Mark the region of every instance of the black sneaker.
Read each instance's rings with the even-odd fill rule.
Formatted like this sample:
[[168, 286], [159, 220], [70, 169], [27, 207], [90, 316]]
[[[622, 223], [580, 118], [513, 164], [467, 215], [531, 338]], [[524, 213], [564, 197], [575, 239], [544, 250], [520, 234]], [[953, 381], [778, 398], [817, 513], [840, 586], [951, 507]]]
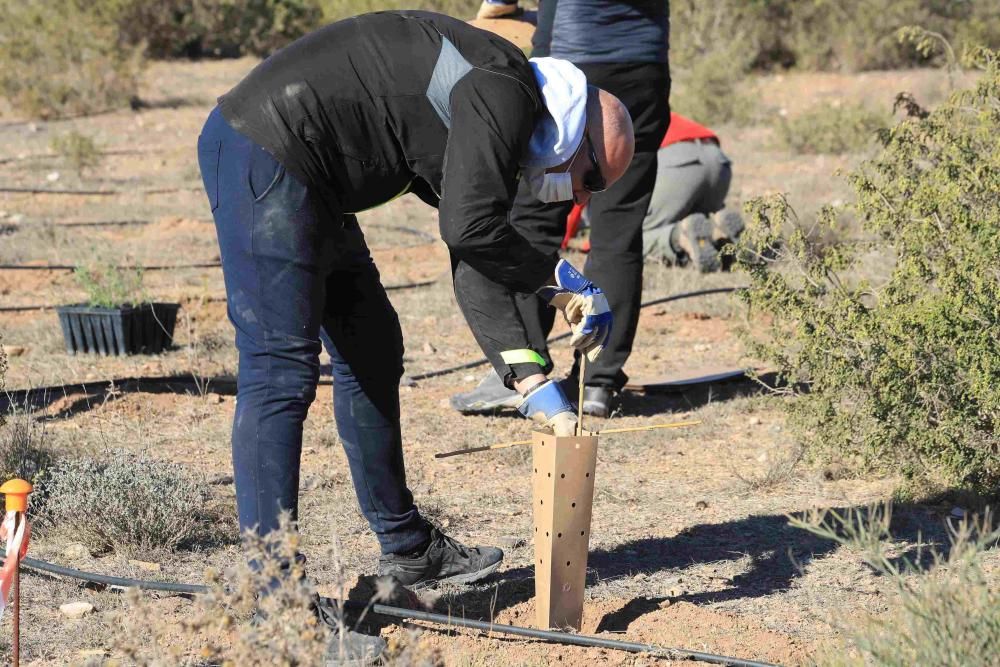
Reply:
[[491, 369], [488, 373], [473, 390], [453, 395], [450, 399], [450, 403], [453, 408], [463, 414], [473, 414], [490, 413], [499, 408], [507, 407], [516, 408], [522, 399], [517, 392], [505, 386], [496, 371]]
[[601, 386], [585, 386], [583, 394], [583, 412], [588, 415], [603, 418], [608, 418], [617, 406], [618, 400], [618, 393], [609, 387]]
[[445, 535], [437, 527], [432, 527], [428, 545], [423, 552], [411, 555], [399, 554], [388, 554], [380, 557], [378, 571], [379, 576], [392, 576], [405, 586], [419, 586], [439, 582], [466, 584], [475, 582], [486, 577], [497, 569], [503, 558], [503, 552], [499, 548], [478, 546], [473, 548], [467, 547]]
[[349, 629], [345, 618], [343, 627], [338, 621], [338, 609], [328, 600], [316, 595], [313, 600], [312, 609], [319, 621], [329, 627], [332, 631], [323, 662], [324, 667], [340, 667], [341, 665], [366, 666], [378, 664], [387, 647], [387, 642], [377, 634], [367, 634]]
[[342, 635], [340, 630], [335, 630], [327, 646], [323, 662], [324, 667], [337, 667], [350, 665], [356, 667], [360, 665], [368, 666], [379, 663], [387, 648], [387, 643], [381, 636], [364, 634], [350, 630], [345, 629]]

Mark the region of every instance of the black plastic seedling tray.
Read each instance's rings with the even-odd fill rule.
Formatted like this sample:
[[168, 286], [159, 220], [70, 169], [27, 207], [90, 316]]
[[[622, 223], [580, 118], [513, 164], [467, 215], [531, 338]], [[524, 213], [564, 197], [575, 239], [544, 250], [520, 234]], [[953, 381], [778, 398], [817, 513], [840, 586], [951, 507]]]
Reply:
[[115, 308], [107, 308], [76, 305], [58, 307], [57, 310], [68, 354], [95, 353], [102, 355], [159, 354], [172, 342], [179, 304], [173, 303], [145, 303], [138, 305], [128, 305]]

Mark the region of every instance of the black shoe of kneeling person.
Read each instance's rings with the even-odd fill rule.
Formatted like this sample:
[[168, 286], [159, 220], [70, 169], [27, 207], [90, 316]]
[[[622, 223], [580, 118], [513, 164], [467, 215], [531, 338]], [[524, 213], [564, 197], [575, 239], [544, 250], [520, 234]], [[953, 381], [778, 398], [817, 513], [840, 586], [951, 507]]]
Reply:
[[312, 609], [319, 621], [329, 627], [332, 632], [322, 663], [324, 667], [357, 666], [366, 666], [378, 664], [387, 648], [387, 642], [377, 634], [367, 634], [350, 629], [347, 624], [341, 625], [337, 620], [337, 612], [330, 602], [316, 595], [313, 600]]
[[467, 584], [481, 580], [496, 570], [502, 561], [504, 553], [497, 547], [468, 547], [447, 536], [436, 527], [432, 527], [429, 541], [426, 546], [409, 554], [388, 554], [380, 557], [378, 571], [380, 576], [392, 576], [405, 586], [424, 586], [440, 582]]

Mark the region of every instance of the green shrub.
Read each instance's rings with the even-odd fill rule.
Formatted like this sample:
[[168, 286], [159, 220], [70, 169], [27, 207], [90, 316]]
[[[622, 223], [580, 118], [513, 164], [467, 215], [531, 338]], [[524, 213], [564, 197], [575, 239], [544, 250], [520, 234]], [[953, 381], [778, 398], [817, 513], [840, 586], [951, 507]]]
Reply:
[[90, 113], [125, 105], [136, 96], [137, 78], [142, 64], [141, 49], [122, 40], [117, 32], [115, 2], [87, 2], [81, 0], [0, 0], [0, 93], [18, 111], [34, 117], [44, 118]]
[[950, 542], [945, 553], [935, 549], [929, 557], [933, 564], [929, 569], [905, 557], [892, 558], [894, 546], [890, 532], [891, 507], [875, 507], [866, 511], [818, 512], [791, 519], [790, 524], [856, 551], [890, 587], [898, 599], [890, 599], [889, 612], [852, 619], [841, 629], [848, 643], [820, 657], [819, 664], [826, 667], [849, 666], [910, 667], [916, 665], [950, 665], [965, 667], [995, 667], [1000, 651], [1000, 590], [982, 564], [984, 553], [998, 545], [1000, 533], [992, 524], [990, 514], [972, 521], [964, 520], [950, 531]]
[[111, 550], [128, 554], [153, 552], [160, 549], [174, 549], [196, 537], [205, 499], [203, 485], [180, 466], [161, 462], [123, 451], [113, 453], [106, 461], [86, 458], [61, 462], [54, 466], [44, 485], [47, 498], [45, 505], [44, 526], [69, 532], [95, 552]]
[[0, 422], [0, 483], [18, 477], [37, 485], [54, 461], [53, 453], [46, 447], [44, 440], [44, 428], [26, 412], [16, 410]]
[[[985, 72], [974, 89], [961, 92], [926, 117], [909, 119], [884, 133], [882, 152], [849, 177], [857, 197], [856, 212], [865, 230], [876, 240], [870, 247], [840, 243], [818, 246], [801, 230], [794, 230], [794, 215], [782, 197], [756, 202], [736, 256], [752, 282], [743, 296], [751, 309], [767, 316], [758, 335], [746, 336], [751, 352], [777, 367], [786, 378], [809, 388], [789, 403], [790, 422], [814, 459], [842, 459], [860, 469], [903, 475], [912, 490], [926, 486], [962, 489], [992, 495], [1000, 486], [1000, 359], [995, 346], [1000, 337], [1000, 277], [1000, 209], [996, 205], [1000, 184], [1000, 64], [996, 53], [982, 53]], [[877, 253], [887, 277], [873, 283], [858, 274], [861, 252]], [[820, 225], [836, 225], [837, 212], [828, 207], [819, 214]]]
[[389, 10], [414, 9], [433, 11], [464, 19], [473, 19], [480, 4], [480, 0], [318, 0], [322, 9], [323, 19], [326, 23], [369, 12]]
[[741, 60], [745, 58], [756, 69], [795, 66], [805, 69], [854, 71], [902, 67], [941, 63], [938, 55], [922, 53], [912, 45], [896, 38], [898, 29], [908, 25], [919, 25], [938, 33], [955, 45], [958, 51], [977, 45], [1000, 49], [1000, 11], [995, 3], [977, 0], [790, 0], [723, 0], [707, 3], [690, 0], [675, 0], [671, 5], [671, 57], [675, 72], [682, 75], [698, 64], [696, 58], [710, 52], [732, 52]]
[[143, 272], [141, 268], [120, 267], [107, 264], [103, 264], [90, 267], [79, 267], [73, 272], [77, 283], [87, 292], [87, 304], [93, 307], [112, 308], [125, 305], [136, 304], [144, 301], [143, 280]]
[[145, 44], [152, 58], [253, 55], [265, 56], [318, 26], [323, 14], [316, 0], [105, 0], [118, 4], [118, 24], [123, 39], [131, 44]]
[[742, 87], [754, 59], [755, 47], [763, 38], [764, 29], [752, 5], [745, 3], [706, 3], [695, 0], [675, 0], [671, 5], [672, 38], [671, 47], [671, 70], [672, 78], [671, 105], [673, 109], [700, 122], [714, 124], [732, 121], [741, 122], [749, 120], [756, 103]]
[[55, 136], [51, 139], [50, 147], [58, 154], [80, 175], [87, 169], [97, 166], [101, 160], [101, 152], [96, 142], [88, 136], [74, 130], [63, 134]]
[[779, 142], [787, 149], [795, 153], [812, 154], [837, 154], [861, 151], [874, 145], [877, 132], [888, 124], [889, 118], [859, 105], [846, 104], [818, 106], [790, 119], [778, 117], [775, 128]]

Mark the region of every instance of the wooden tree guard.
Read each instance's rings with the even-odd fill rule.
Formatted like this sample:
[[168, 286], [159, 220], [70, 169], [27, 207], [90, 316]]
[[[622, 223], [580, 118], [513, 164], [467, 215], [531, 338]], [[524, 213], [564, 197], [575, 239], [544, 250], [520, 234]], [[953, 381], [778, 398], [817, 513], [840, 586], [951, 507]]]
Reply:
[[534, 522], [536, 613], [537, 624], [540, 629], [565, 628], [580, 629], [582, 616], [591, 521], [598, 436], [559, 437], [534, 431], [532, 444], [533, 454], [533, 512]]

